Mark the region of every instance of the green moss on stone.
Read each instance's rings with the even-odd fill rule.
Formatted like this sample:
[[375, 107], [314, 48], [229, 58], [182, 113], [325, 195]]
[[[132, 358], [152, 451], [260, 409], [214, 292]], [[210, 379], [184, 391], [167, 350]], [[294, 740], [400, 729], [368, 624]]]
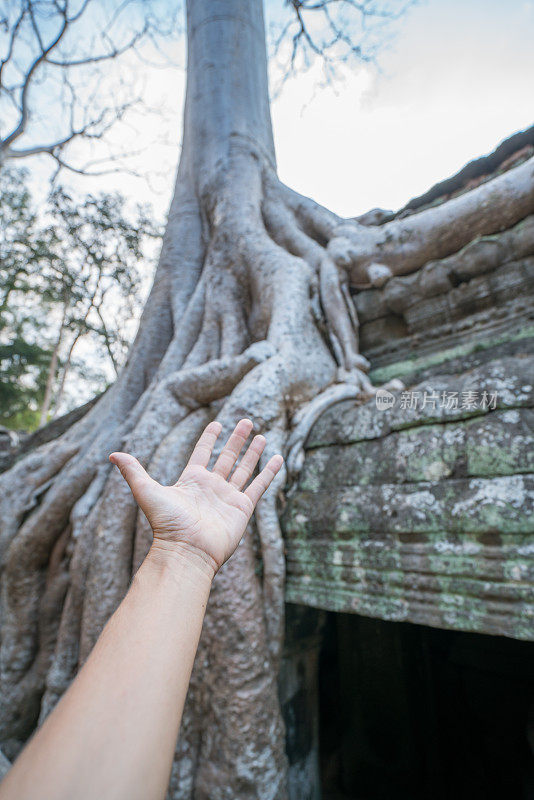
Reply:
[[504, 334], [494, 337], [489, 337], [483, 342], [470, 342], [423, 356], [416, 356], [371, 370], [370, 377], [374, 384], [384, 383], [394, 378], [401, 379], [405, 376], [446, 362], [453, 359], [464, 357], [478, 350], [485, 350], [501, 344], [517, 341], [534, 336], [534, 326], [529, 326], [514, 334]]

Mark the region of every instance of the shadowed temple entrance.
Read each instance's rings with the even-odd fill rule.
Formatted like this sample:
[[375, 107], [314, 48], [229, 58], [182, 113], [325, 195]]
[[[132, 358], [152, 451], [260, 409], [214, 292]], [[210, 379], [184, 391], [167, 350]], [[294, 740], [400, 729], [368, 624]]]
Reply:
[[511, 639], [359, 617], [353, 614], [326, 614], [319, 660], [319, 739], [322, 794], [324, 800], [385, 800], [390, 798], [450, 800], [496, 797], [534, 799], [534, 643]]

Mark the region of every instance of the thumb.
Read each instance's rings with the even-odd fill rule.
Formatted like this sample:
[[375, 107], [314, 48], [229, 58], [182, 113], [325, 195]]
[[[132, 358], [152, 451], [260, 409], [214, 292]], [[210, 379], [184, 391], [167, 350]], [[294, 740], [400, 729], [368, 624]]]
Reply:
[[128, 484], [136, 501], [141, 504], [146, 495], [146, 489], [156, 483], [148, 474], [136, 458], [130, 454], [119, 452], [115, 452], [109, 455], [109, 460], [118, 467], [123, 477]]

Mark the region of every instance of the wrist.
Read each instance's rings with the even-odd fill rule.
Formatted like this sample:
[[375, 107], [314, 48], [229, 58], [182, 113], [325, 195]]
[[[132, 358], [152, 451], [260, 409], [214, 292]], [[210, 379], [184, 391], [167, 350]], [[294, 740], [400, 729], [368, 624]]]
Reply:
[[207, 583], [210, 585], [217, 571], [217, 565], [214, 559], [202, 550], [187, 542], [173, 542], [155, 537], [145, 560], [157, 570], [182, 578], [186, 575]]

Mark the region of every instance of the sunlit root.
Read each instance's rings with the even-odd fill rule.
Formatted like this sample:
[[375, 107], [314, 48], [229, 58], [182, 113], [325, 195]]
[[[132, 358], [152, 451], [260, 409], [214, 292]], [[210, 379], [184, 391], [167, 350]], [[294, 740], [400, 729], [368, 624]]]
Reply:
[[289, 436], [286, 445], [287, 452], [286, 465], [288, 475], [293, 479], [299, 474], [304, 462], [304, 445], [311, 428], [323, 413], [334, 404], [349, 399], [356, 399], [359, 395], [359, 386], [339, 383], [329, 387], [306, 405], [299, 414], [298, 419]]
[[[268, 184], [268, 194], [263, 204], [264, 217], [271, 236], [283, 247], [305, 260], [312, 268], [314, 276], [311, 286], [311, 299], [312, 309], [319, 322], [324, 315], [324, 328], [336, 360], [343, 375], [356, 374], [369, 371], [370, 365], [366, 358], [359, 353], [358, 329], [359, 325], [356, 309], [349, 290], [346, 271], [335, 263], [327, 250], [301, 228], [296, 214], [303, 209], [312, 214], [312, 221], [318, 217], [322, 219], [329, 213], [311, 201], [294, 203], [295, 212], [292, 207], [286, 207], [281, 203], [279, 195], [287, 197], [287, 191], [280, 192], [274, 185]], [[362, 389], [372, 391], [370, 383], [362, 377]], [[320, 300], [320, 309], [316, 312], [313, 302], [316, 295]]]
[[371, 284], [375, 287], [382, 287], [393, 275], [392, 270], [387, 265], [372, 262], [367, 268], [367, 273]]
[[[379, 387], [374, 387], [363, 373], [359, 375], [354, 371], [345, 376], [346, 382], [338, 383], [329, 387], [310, 402], [293, 419], [294, 426], [288, 438], [286, 446], [287, 450], [286, 467], [289, 478], [294, 482], [303, 466], [305, 455], [304, 448], [306, 440], [313, 426], [319, 418], [330, 407], [344, 400], [356, 399], [362, 402], [374, 395], [380, 388], [392, 392], [399, 391], [404, 388], [404, 384], [398, 379], [393, 379]], [[353, 382], [349, 382], [352, 377]]]
[[166, 379], [165, 385], [182, 404], [192, 408], [208, 404], [229, 394], [246, 373], [266, 359], [274, 355], [275, 351], [274, 347], [267, 341], [253, 343], [240, 356], [229, 356], [212, 361], [195, 368], [184, 369]]
[[341, 219], [319, 205], [282, 186], [279, 195], [298, 221], [300, 228], [324, 247], [335, 264], [346, 272], [352, 289], [362, 289], [374, 286], [382, 286], [393, 276], [411, 274], [429, 261], [443, 258], [459, 250], [476, 237], [491, 234], [510, 227], [534, 212], [534, 157], [473, 189], [443, 203], [401, 218], [394, 218], [378, 225], [361, 224], [357, 219]]

